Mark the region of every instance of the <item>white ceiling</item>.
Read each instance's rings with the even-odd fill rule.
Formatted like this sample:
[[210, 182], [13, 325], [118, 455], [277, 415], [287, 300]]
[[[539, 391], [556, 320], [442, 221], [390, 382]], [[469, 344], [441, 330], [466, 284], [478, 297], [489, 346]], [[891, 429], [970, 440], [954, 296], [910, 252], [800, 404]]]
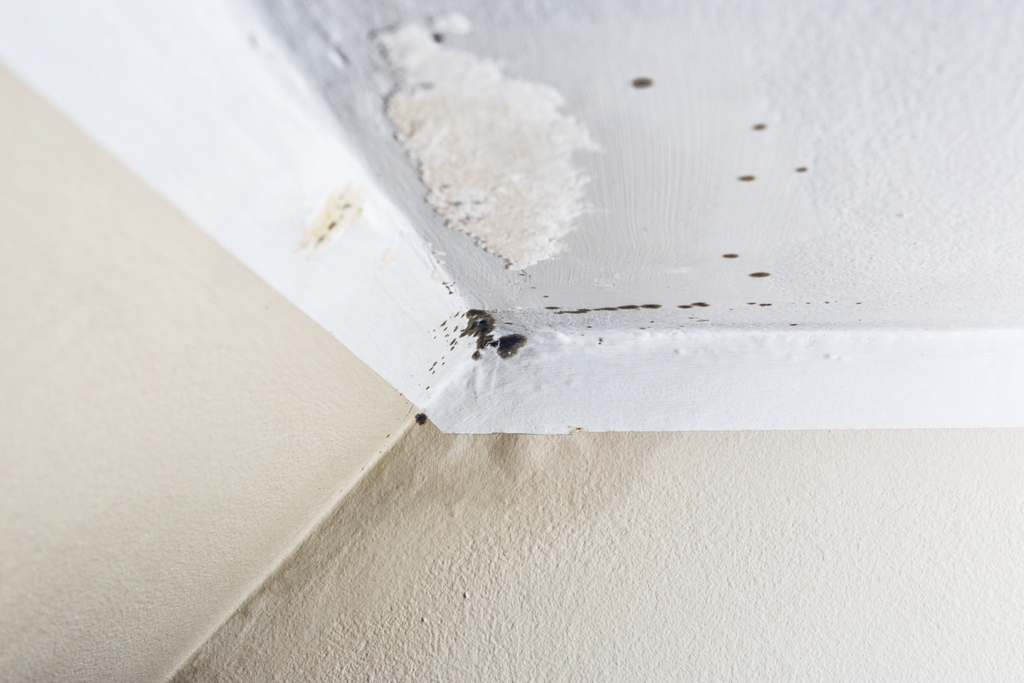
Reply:
[[[632, 429], [1024, 426], [1024, 292], [1018, 274], [1021, 250], [1024, 78], [1019, 69], [1024, 9], [995, 3], [785, 2], [753, 7], [737, 2], [668, 3], [344, 2], [230, 0], [144, 7], [132, 3], [70, 6], [60, 13], [12, 1], [0, 3], [0, 58], [245, 263], [331, 332], [448, 431], [540, 431]], [[555, 256], [516, 269], [443, 220], [452, 198], [479, 196], [481, 206], [502, 206], [499, 189], [522, 189], [521, 216], [546, 219], [563, 247]], [[329, 192], [366, 197], [361, 219], [338, 231], [331, 247], [310, 255], [294, 248]], [[439, 42], [420, 45], [462, 69], [441, 73], [433, 95], [384, 44], [402, 30], [439, 32]], [[563, 102], [540, 119], [585, 133], [597, 148], [545, 154], [520, 123], [539, 101], [510, 92]], [[468, 309], [488, 310], [495, 320], [493, 336], [524, 335], [528, 340], [514, 358], [491, 354], [486, 333], [464, 338]], [[399, 136], [387, 110], [405, 95], [420, 117]], [[493, 85], [509, 116], [480, 107]], [[454, 152], [479, 155], [464, 167], [443, 157], [448, 139]], [[498, 191], [481, 194], [483, 170], [500, 178]], [[567, 190], [577, 178], [587, 184], [578, 204]], [[450, 132], [412, 142], [415, 129]], [[470, 83], [465, 73], [476, 66], [491, 75]], [[439, 187], [442, 175], [467, 187]]]
[[[656, 325], [785, 327], [792, 323], [847, 326], [1014, 325], [1024, 312], [1017, 267], [1024, 240], [1022, 179], [1024, 88], [1016, 37], [1024, 28], [1024, 8], [993, 2], [789, 2], [755, 6], [741, 2], [467, 2], [326, 2], [261, 0], [273, 25], [296, 47], [304, 69], [319, 86], [368, 162], [446, 263], [461, 290], [485, 309], [533, 312], [548, 304], [573, 309], [652, 303], [665, 307], [655, 315]], [[502, 260], [483, 253], [469, 237], [449, 229], [423, 201], [425, 190], [385, 115], [383, 100], [394, 86], [377, 37], [401, 24], [429, 25], [430, 18], [453, 11], [466, 15], [474, 29], [465, 35], [444, 34], [444, 46], [498, 62], [506, 76], [551, 86], [565, 98], [564, 112], [586, 125], [601, 152], [577, 152], [574, 163], [589, 180], [585, 210], [560, 255], [520, 271], [506, 271]], [[616, 312], [542, 318], [551, 327], [631, 326], [638, 314]], [[697, 323], [676, 305], [709, 302]], [[654, 80], [649, 89], [630, 86], [636, 76]], [[753, 281], [749, 272], [768, 271], [772, 277]]]

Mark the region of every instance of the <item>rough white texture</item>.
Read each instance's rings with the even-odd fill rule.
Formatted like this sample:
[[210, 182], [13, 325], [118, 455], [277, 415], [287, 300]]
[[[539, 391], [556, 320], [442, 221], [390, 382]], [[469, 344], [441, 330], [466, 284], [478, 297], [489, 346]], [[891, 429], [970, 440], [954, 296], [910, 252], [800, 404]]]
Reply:
[[1024, 458], [1024, 432], [1010, 431], [724, 433], [452, 437], [423, 426], [409, 431], [306, 543], [201, 650], [174, 680], [191, 682], [272, 680], [499, 681], [1007, 681], [1024, 678]]
[[[387, 111], [402, 141], [418, 164], [423, 183], [430, 189], [426, 197], [452, 227], [472, 235], [484, 249], [505, 259], [509, 268], [524, 268], [556, 254], [562, 247], [560, 239], [569, 232], [583, 208], [584, 179], [572, 163], [573, 151], [597, 149], [584, 125], [559, 111], [565, 101], [554, 89], [538, 83], [504, 78], [497, 64], [441, 44], [421, 25], [409, 24], [379, 37], [398, 78], [398, 89], [388, 97]], [[438, 31], [447, 26], [462, 34], [469, 26], [450, 15], [440, 22]]]

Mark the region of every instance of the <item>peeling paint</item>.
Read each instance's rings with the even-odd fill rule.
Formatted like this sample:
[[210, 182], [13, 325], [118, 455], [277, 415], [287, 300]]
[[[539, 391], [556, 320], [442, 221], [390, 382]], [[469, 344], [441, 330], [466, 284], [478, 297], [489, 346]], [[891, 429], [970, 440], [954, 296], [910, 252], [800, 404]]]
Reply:
[[363, 185], [359, 183], [351, 183], [345, 187], [330, 194], [301, 237], [298, 246], [300, 251], [311, 247], [310, 255], [314, 254], [322, 248], [335, 240], [337, 236], [361, 217], [365, 192]]
[[[559, 111], [564, 103], [562, 96], [548, 85], [504, 77], [497, 64], [443, 44], [443, 34], [434, 34], [418, 24], [407, 24], [380, 37], [389, 64], [394, 68], [398, 87], [387, 99], [387, 112], [403, 145], [419, 166], [420, 175], [428, 190], [426, 198], [451, 227], [472, 235], [483, 249], [504, 259], [509, 269], [522, 269], [552, 256], [562, 249], [561, 238], [573, 229], [573, 222], [582, 214], [585, 178], [571, 163], [574, 150], [598, 150], [585, 125]], [[468, 30], [468, 21], [449, 15], [434, 24]]]

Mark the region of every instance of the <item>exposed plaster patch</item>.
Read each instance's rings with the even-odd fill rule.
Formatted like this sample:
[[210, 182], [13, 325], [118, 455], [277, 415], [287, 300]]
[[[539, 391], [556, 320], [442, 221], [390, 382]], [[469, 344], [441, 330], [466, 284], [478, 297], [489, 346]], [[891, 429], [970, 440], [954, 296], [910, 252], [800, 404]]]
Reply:
[[[574, 150], [598, 150], [585, 125], [558, 111], [564, 103], [560, 93], [546, 85], [504, 77], [495, 63], [443, 45], [423, 26], [408, 24], [380, 37], [388, 61], [395, 70], [398, 87], [387, 100], [387, 111], [405, 147], [418, 164], [421, 177], [428, 188], [427, 200], [452, 227], [473, 236], [482, 248], [504, 259], [510, 269], [524, 268], [552, 256], [562, 248], [559, 239], [572, 230], [574, 220], [582, 213], [585, 179], [570, 161]], [[468, 30], [468, 22], [459, 22], [450, 15], [433, 23]]]
[[363, 185], [359, 183], [350, 183], [345, 188], [332, 192], [325, 201], [299, 240], [298, 251], [311, 247], [310, 256], [323, 247], [335, 240], [342, 231], [361, 217], [365, 192]]

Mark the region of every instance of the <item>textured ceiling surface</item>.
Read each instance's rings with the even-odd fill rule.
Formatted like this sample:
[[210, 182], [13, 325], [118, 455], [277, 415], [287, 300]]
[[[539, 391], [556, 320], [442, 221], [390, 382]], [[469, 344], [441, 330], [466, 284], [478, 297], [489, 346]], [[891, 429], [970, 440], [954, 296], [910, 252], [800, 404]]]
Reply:
[[[453, 274], [458, 287], [483, 308], [514, 311], [548, 327], [630, 326], [642, 316], [663, 327], [785, 327], [792, 323], [851, 326], [1013, 325], [1024, 311], [1016, 267], [1022, 246], [1024, 207], [1019, 159], [1024, 155], [1024, 92], [1015, 35], [1024, 29], [1024, 10], [1001, 3], [790, 2], [756, 7], [740, 2], [657, 3], [594, 1], [554, 4], [528, 2], [317, 2], [313, 0], [259, 0], [365, 155]], [[506, 270], [504, 261], [477, 248], [472, 237], [450, 228], [424, 200], [427, 193], [383, 106], [401, 79], [382, 46], [381, 34], [411, 25], [434, 31], [440, 49], [495, 63], [507, 78], [551, 87], [564, 99], [561, 111], [587, 128], [598, 150], [577, 151], [573, 162], [586, 181], [585, 206], [557, 255], [526, 268]], [[630, 305], [662, 305], [656, 314], [603, 311], [559, 317], [558, 312]], [[456, 32], [431, 28], [451, 11], [469, 20]], [[520, 131], [492, 119], [492, 135], [514, 140]], [[463, 95], [453, 108], [482, 106], [481, 99]], [[697, 302], [710, 304], [702, 311], [676, 308]]]

